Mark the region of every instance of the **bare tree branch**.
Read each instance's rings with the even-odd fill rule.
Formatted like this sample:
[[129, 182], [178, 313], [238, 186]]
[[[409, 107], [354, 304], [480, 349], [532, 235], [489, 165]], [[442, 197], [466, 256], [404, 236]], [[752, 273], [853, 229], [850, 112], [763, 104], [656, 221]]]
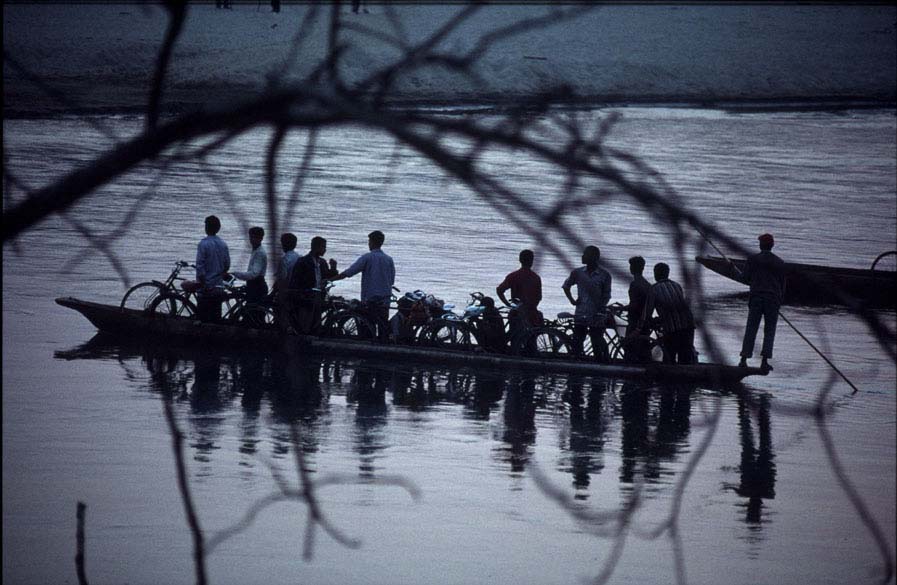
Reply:
[[157, 59], [155, 71], [150, 91], [147, 108], [146, 129], [151, 130], [155, 128], [158, 122], [159, 112], [159, 107], [164, 87], [165, 78], [175, 43], [182, 30], [187, 14], [187, 0], [164, 0], [164, 5], [169, 15], [169, 22], [164, 40]]

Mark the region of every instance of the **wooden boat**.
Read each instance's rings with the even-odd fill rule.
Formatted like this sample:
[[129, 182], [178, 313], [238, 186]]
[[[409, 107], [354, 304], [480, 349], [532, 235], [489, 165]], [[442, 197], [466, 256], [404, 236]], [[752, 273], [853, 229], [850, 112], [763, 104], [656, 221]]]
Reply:
[[149, 314], [143, 311], [96, 303], [66, 297], [56, 299], [57, 304], [78, 311], [102, 332], [130, 338], [142, 336], [193, 341], [207, 345], [211, 344], [274, 349], [314, 354], [381, 357], [414, 361], [432, 362], [497, 369], [588, 374], [609, 377], [636, 378], [648, 378], [663, 382], [695, 382], [718, 386], [734, 383], [749, 375], [766, 375], [766, 371], [759, 368], [710, 364], [674, 365], [656, 363], [644, 364], [601, 364], [580, 359], [540, 358], [500, 355], [474, 351], [444, 350], [440, 348], [397, 345], [355, 340], [286, 334], [272, 328], [252, 328], [240, 325], [203, 323], [193, 318]]
[[[897, 308], [897, 272], [871, 269], [857, 269], [794, 263], [786, 263], [787, 277], [784, 304], [835, 304], [883, 308]], [[703, 266], [723, 276], [739, 282], [738, 277], [745, 269], [746, 260], [699, 256], [695, 259]]]

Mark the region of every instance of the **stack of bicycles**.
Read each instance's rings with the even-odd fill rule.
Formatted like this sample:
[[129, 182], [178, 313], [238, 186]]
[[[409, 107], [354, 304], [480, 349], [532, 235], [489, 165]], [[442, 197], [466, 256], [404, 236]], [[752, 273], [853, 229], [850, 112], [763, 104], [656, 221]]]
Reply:
[[[184, 268], [194, 268], [196, 266], [185, 261], [178, 261], [165, 281], [146, 281], [135, 285], [126, 292], [120, 304], [121, 309], [139, 310], [154, 315], [192, 317], [196, 316], [197, 298], [196, 288], [190, 285], [191, 281], [179, 275]], [[273, 296], [269, 295], [260, 302], [251, 302], [246, 297], [245, 286], [236, 286], [232, 280], [223, 284], [224, 309], [221, 322], [233, 324], [241, 324], [257, 328], [274, 326], [274, 309]], [[181, 287], [175, 286], [180, 281]]]

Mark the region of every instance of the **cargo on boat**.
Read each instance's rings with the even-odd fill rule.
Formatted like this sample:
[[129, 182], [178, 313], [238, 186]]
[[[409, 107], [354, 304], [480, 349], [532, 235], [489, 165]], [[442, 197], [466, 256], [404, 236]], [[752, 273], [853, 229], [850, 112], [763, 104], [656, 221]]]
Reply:
[[350, 339], [344, 339], [288, 334], [271, 327], [257, 328], [225, 323], [204, 323], [192, 318], [151, 313], [65, 297], [56, 299], [57, 304], [78, 311], [102, 332], [134, 339], [135, 335], [211, 344], [262, 348], [312, 354], [382, 357], [416, 361], [510, 370], [574, 373], [626, 378], [648, 378], [663, 382], [694, 382], [718, 385], [734, 383], [749, 375], [766, 375], [766, 371], [759, 368], [711, 364], [677, 365], [657, 363], [639, 364], [616, 363], [606, 364], [576, 357], [531, 357], [496, 354], [483, 351], [464, 351], [422, 346], [409, 346]]

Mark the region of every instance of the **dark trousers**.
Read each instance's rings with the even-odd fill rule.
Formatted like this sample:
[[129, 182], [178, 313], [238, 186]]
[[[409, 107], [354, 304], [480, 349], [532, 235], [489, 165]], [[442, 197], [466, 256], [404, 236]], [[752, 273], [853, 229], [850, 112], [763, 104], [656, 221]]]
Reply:
[[224, 298], [222, 295], [211, 295], [199, 294], [197, 297], [197, 317], [203, 322], [218, 322], [221, 318], [221, 309]]
[[246, 294], [246, 300], [251, 303], [260, 304], [264, 301], [268, 293], [268, 287], [264, 277], [247, 281], [245, 290]]
[[368, 313], [370, 318], [371, 324], [374, 328], [376, 337], [381, 340], [387, 340], [390, 328], [389, 321], [389, 308], [388, 301], [385, 303], [381, 301], [370, 301], [368, 307]]
[[323, 299], [319, 293], [307, 289], [306, 291], [296, 292], [291, 291], [289, 303], [291, 314], [290, 322], [292, 326], [298, 334], [312, 335], [316, 335], [320, 334], [323, 308]]
[[572, 336], [573, 350], [582, 355], [585, 336], [589, 336], [592, 344], [593, 354], [596, 359], [601, 362], [609, 362], [608, 348], [604, 336], [604, 326], [592, 326], [584, 324], [575, 324], [573, 330], [573, 338]]
[[668, 363], [691, 364], [695, 363], [694, 340], [695, 329], [693, 327], [682, 330], [664, 334], [661, 340], [661, 344], [663, 349], [663, 362]]
[[772, 358], [775, 335], [780, 304], [774, 299], [766, 296], [752, 295], [749, 300], [749, 308], [747, 322], [740, 357], [747, 358], [752, 357], [761, 316], [764, 322], [764, 336], [760, 355], [765, 358]]

